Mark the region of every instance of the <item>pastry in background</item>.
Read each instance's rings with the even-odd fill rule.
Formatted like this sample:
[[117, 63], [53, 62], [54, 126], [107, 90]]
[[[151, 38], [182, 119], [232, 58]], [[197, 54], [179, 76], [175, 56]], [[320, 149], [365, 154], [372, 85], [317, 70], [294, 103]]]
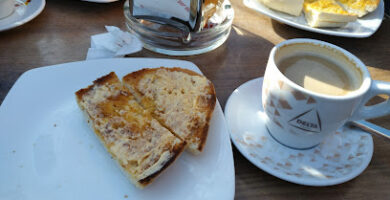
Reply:
[[278, 11], [286, 13], [291, 15], [298, 16], [301, 14], [303, 6], [303, 1], [305, 0], [260, 0], [260, 2], [261, 2], [268, 7]]
[[358, 15], [358, 17], [362, 17], [370, 12], [371, 12], [375, 11], [378, 6], [380, 2], [380, 0], [338, 0], [338, 1], [343, 7], [345, 9], [350, 13], [352, 13]]
[[308, 25], [312, 27], [340, 27], [344, 26], [349, 22], [356, 21], [358, 15], [349, 13], [345, 10], [334, 0], [305, 0], [303, 8]]

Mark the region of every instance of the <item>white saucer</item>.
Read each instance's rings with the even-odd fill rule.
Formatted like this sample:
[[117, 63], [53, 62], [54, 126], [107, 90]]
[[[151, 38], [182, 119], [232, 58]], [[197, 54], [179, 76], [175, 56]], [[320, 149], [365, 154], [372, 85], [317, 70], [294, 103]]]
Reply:
[[263, 78], [258, 78], [247, 82], [239, 87], [232, 93], [227, 102], [225, 109], [225, 116], [233, 143], [238, 149], [248, 160], [261, 169], [281, 179], [298, 184], [313, 186], [326, 186], [338, 184], [351, 180], [363, 172], [368, 165], [372, 157], [373, 151], [373, 140], [370, 134], [360, 130], [344, 127], [335, 133], [331, 135], [322, 143], [316, 147], [308, 150], [297, 150], [289, 148], [275, 141], [269, 134], [263, 121], [265, 114], [261, 104], [261, 93]]
[[15, 6], [15, 10], [14, 11], [10, 16], [0, 19], [0, 31], [2, 31], [10, 29], [24, 24], [30, 21], [40, 14], [44, 8], [45, 6], [45, 0], [32, 0], [28, 2], [28, 0], [16, 0]]

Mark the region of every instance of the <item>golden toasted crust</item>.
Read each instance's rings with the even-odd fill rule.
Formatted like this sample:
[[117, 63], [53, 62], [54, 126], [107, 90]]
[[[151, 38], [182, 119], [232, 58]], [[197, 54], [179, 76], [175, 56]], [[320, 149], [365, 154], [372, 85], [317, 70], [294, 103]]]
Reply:
[[184, 149], [185, 142], [173, 135], [169, 130], [165, 128], [138, 104], [127, 88], [122, 85], [116, 75], [113, 72], [96, 80], [93, 85], [87, 87], [76, 92], [76, 100], [86, 116], [88, 121], [95, 133], [107, 150], [118, 163], [123, 171], [135, 185], [141, 188], [147, 185], [175, 160]]
[[130, 73], [123, 77], [123, 81], [125, 81], [128, 83], [137, 83], [142, 79], [144, 75], [150, 73], [148, 74], [153, 73], [161, 69], [165, 69], [172, 72], [176, 71], [177, 72], [183, 72], [189, 74], [187, 75], [196, 76], [201, 76], [201, 75], [193, 71], [186, 69], [176, 67], [172, 68], [169, 68], [161, 67], [159, 68], [146, 68]]
[[207, 137], [209, 124], [216, 102], [216, 96], [213, 84], [203, 76], [187, 69], [177, 68], [169, 68], [162, 67], [151, 69], [143, 69], [127, 75], [123, 78], [123, 82], [127, 86], [144, 108], [152, 112], [154, 117], [175, 134], [187, 142], [187, 147], [192, 153], [197, 154], [203, 150]]
[[149, 184], [163, 171], [175, 161], [178, 156], [182, 153], [185, 145], [185, 142], [180, 143], [182, 144], [175, 145], [171, 151], [175, 156], [170, 159], [166, 160], [166, 161], [161, 169], [156, 171], [152, 174], [138, 181], [143, 187]]
[[102, 85], [106, 83], [108, 84], [111, 83], [115, 83], [117, 78], [116, 74], [114, 72], [110, 72], [110, 73], [97, 79], [92, 82], [94, 83], [86, 88], [81, 89], [75, 93], [78, 100], [81, 100], [84, 95], [93, 89], [94, 86]]

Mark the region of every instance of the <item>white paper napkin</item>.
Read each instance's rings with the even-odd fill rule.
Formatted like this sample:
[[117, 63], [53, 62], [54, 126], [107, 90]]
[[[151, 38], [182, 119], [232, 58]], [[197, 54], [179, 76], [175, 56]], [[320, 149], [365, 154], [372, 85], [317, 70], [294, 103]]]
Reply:
[[104, 26], [109, 33], [105, 33], [91, 36], [91, 48], [88, 49], [86, 60], [103, 58], [122, 57], [128, 54], [131, 54], [142, 50], [143, 46], [142, 42], [135, 36], [129, 33], [130, 32], [125, 32], [121, 30], [117, 27], [111, 26]]

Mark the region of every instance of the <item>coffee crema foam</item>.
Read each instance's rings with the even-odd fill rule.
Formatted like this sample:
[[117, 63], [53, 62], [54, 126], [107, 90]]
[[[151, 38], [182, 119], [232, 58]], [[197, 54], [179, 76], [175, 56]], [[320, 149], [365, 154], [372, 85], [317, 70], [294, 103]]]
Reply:
[[360, 78], [356, 76], [356, 72], [352, 72], [351, 67], [345, 67], [331, 60], [333, 58], [326, 58], [323, 56], [312, 54], [302, 54], [300, 55], [294, 55], [283, 59], [276, 63], [280, 71], [289, 79], [300, 86], [310, 91], [322, 94], [337, 96], [342, 96], [359, 89], [360, 85], [362, 84]]

